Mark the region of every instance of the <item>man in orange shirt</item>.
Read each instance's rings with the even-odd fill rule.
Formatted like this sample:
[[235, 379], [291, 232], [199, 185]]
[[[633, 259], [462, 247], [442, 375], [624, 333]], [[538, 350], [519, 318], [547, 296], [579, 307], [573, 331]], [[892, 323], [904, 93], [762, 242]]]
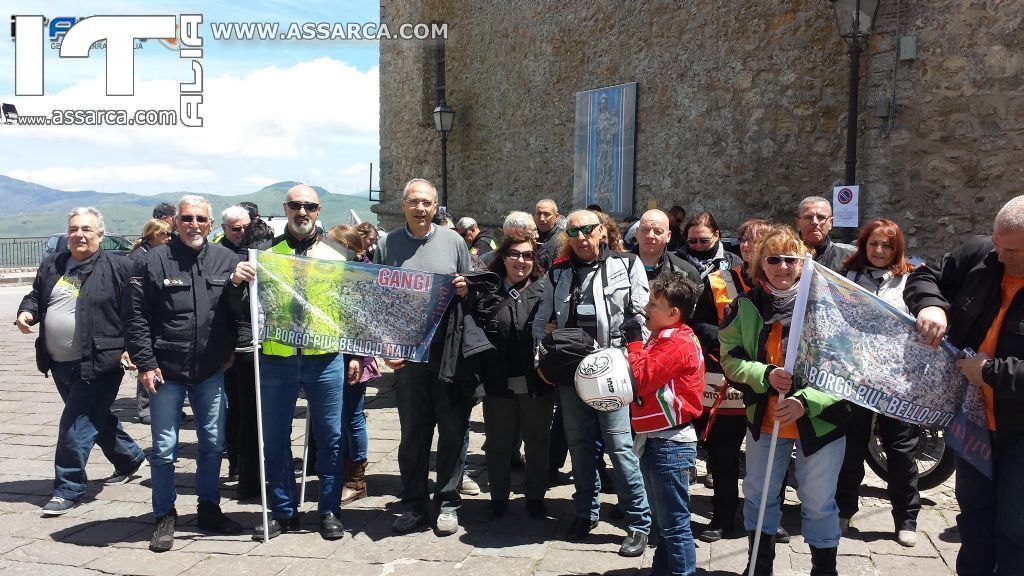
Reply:
[[964, 460], [957, 461], [956, 495], [961, 511], [957, 519], [962, 544], [957, 561], [957, 573], [961, 575], [1024, 575], [1024, 440], [1024, 290], [1024, 198], [1023, 194], [1008, 201], [995, 216], [992, 237], [978, 236], [956, 249], [944, 260], [941, 270], [929, 267], [918, 268], [908, 279], [904, 295], [908, 307], [917, 318], [917, 328], [926, 342], [935, 346], [945, 334], [954, 346], [977, 350], [977, 356], [958, 361], [958, 367], [969, 381], [980, 388], [984, 397], [992, 440], [994, 477], [990, 480]]

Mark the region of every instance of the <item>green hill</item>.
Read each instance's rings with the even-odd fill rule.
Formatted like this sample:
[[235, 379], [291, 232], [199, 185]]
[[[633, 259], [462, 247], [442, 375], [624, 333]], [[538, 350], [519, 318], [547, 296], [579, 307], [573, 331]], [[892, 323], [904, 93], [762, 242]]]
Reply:
[[[68, 212], [78, 206], [92, 206], [103, 212], [108, 232], [126, 235], [139, 235], [145, 221], [151, 217], [153, 207], [160, 202], [175, 203], [185, 193], [198, 193], [209, 199], [219, 221], [219, 212], [228, 206], [244, 201], [255, 202], [263, 215], [283, 215], [282, 203], [288, 189], [297, 183], [289, 181], [282, 181], [246, 195], [225, 196], [182, 191], [146, 196], [128, 193], [104, 193], [92, 191], [69, 192], [45, 187], [0, 175], [0, 205], [5, 207], [0, 214], [0, 237], [46, 236], [65, 229]], [[362, 220], [377, 223], [377, 216], [370, 211], [371, 202], [365, 197], [329, 193], [316, 186], [322, 205], [320, 220], [328, 227], [335, 224], [350, 222], [350, 210], [354, 210]]]

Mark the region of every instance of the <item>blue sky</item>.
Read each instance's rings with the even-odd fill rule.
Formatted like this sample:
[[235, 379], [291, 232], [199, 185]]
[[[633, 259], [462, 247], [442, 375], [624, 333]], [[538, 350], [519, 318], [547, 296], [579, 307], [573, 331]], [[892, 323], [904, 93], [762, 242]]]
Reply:
[[298, 6], [288, 2], [90, 2], [85, 10], [82, 2], [5, 2], [0, 24], [0, 101], [14, 103], [21, 115], [48, 115], [56, 109], [179, 109], [179, 83], [192, 81], [191, 62], [153, 40], [135, 51], [135, 96], [105, 96], [105, 51], [93, 49], [88, 59], [61, 59], [48, 43], [45, 49], [44, 97], [15, 96], [15, 43], [9, 39], [10, 14], [48, 16], [203, 14], [203, 127], [79, 126], [0, 126], [0, 174], [60, 189], [149, 194], [182, 191], [241, 195], [282, 179], [308, 182], [338, 193], [366, 193], [371, 161], [377, 171], [379, 151], [379, 50], [377, 41], [299, 41], [213, 40], [210, 22], [279, 22], [283, 31], [290, 22], [375, 23], [379, 21], [379, 1], [304, 3]]

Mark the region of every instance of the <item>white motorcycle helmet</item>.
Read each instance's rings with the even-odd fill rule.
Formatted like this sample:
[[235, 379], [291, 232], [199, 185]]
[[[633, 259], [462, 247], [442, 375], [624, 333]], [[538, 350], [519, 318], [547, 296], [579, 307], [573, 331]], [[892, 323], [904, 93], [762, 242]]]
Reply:
[[575, 373], [575, 384], [578, 395], [584, 403], [597, 410], [609, 412], [625, 407], [634, 400], [634, 380], [625, 352], [617, 348], [597, 350], [582, 360]]

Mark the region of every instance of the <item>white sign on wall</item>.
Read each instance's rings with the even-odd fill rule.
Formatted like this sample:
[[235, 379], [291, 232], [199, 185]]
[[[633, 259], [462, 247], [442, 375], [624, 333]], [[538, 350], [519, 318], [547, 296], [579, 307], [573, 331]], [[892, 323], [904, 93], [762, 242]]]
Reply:
[[838, 186], [833, 188], [833, 200], [832, 204], [834, 220], [832, 226], [839, 227], [855, 228], [859, 226], [859, 185], [850, 185], [848, 186]]

